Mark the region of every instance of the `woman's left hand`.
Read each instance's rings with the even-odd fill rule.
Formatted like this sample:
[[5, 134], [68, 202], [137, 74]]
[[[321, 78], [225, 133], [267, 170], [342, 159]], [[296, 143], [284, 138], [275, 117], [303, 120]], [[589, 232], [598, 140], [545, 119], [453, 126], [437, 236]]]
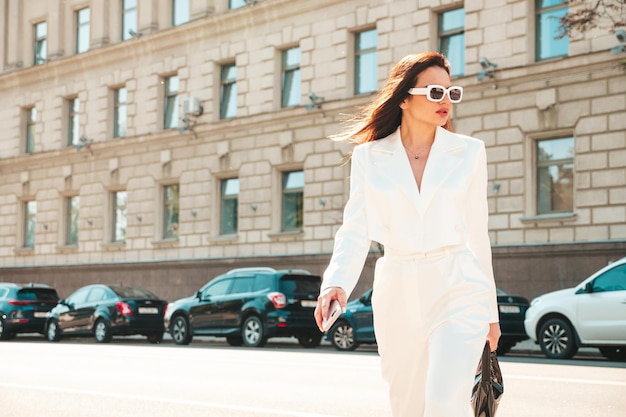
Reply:
[[500, 324], [497, 322], [493, 323], [490, 323], [489, 328], [489, 332], [487, 336], [490, 343], [490, 348], [492, 352], [496, 350], [498, 346], [498, 342], [500, 338], [501, 334]]

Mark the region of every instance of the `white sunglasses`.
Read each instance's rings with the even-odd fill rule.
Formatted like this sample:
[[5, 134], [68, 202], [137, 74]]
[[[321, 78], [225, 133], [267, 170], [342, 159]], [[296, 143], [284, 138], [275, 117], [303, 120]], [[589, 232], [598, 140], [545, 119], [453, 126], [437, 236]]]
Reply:
[[440, 85], [429, 85], [424, 88], [412, 88], [408, 90], [408, 93], [412, 95], [425, 95], [428, 100], [432, 102], [442, 102], [447, 92], [451, 103], [458, 103], [462, 100], [463, 88], [459, 86], [453, 86], [446, 88]]

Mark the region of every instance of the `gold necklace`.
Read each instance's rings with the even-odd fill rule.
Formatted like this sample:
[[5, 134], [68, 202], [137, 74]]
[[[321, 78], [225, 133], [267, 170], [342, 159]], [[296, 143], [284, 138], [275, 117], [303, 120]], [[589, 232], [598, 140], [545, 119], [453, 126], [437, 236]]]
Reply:
[[416, 153], [410, 150], [407, 146], [403, 144], [404, 148], [411, 154], [412, 154], [415, 160], [419, 159], [420, 155], [428, 151], [432, 145], [430, 145], [422, 149], [420, 152]]

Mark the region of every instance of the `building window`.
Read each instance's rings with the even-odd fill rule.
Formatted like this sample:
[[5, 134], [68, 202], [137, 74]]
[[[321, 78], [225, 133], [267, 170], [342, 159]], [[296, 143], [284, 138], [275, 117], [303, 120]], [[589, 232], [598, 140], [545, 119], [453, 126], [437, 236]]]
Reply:
[[34, 30], [35, 39], [34, 46], [34, 65], [39, 65], [47, 62], [47, 22], [40, 22], [35, 25]]
[[126, 40], [134, 38], [138, 36], [137, 19], [137, 0], [122, 0], [122, 40]]
[[377, 62], [377, 31], [374, 29], [361, 32], [355, 34], [355, 94], [361, 94], [377, 91], [377, 73], [378, 69]]
[[89, 50], [90, 40], [90, 8], [84, 8], [76, 12], [76, 52], [81, 53], [85, 52]]
[[173, 0], [172, 5], [172, 25], [175, 26], [181, 25], [187, 23], [190, 19], [190, 15], [189, 0]]
[[80, 119], [79, 115], [80, 101], [78, 98], [72, 98], [67, 100], [68, 110], [68, 146], [74, 146], [79, 144], [80, 132], [79, 134], [80, 124]]
[[178, 237], [179, 221], [179, 184], [174, 184], [163, 187], [163, 239], [170, 239]]
[[574, 160], [574, 137], [569, 137], [557, 139], [541, 140], [536, 142], [537, 189], [537, 214], [564, 213], [573, 212], [573, 182]]
[[303, 171], [282, 172], [282, 231], [298, 231], [302, 230], [303, 224], [303, 201], [304, 175]]
[[299, 47], [296, 47], [282, 51], [282, 97], [281, 106], [286, 107], [299, 106], [301, 99], [301, 77], [300, 72], [301, 52]]
[[[237, 9], [243, 7], [247, 4], [247, 1], [245, 0], [229, 0], [229, 9]], [[251, 0], [247, 0], [249, 1]]]
[[449, 11], [439, 14], [438, 19], [439, 45], [440, 52], [446, 56], [451, 66], [451, 77], [464, 75], [464, 55], [465, 51], [464, 34], [465, 10], [462, 8]]
[[568, 13], [567, 0], [536, 0], [536, 58], [538, 61], [558, 57], [567, 56], [568, 52], [569, 41], [568, 36], [556, 40], [560, 23], [560, 19]]
[[178, 125], [178, 104], [179, 82], [178, 76], [171, 76], [164, 79], [165, 90], [165, 100], [164, 123], [164, 128], [167, 129], [176, 128]]
[[34, 152], [35, 144], [35, 130], [37, 115], [37, 111], [35, 107], [26, 109], [25, 114], [26, 118], [25, 135], [26, 133], [25, 142], [25, 152], [30, 153]]
[[35, 229], [36, 223], [37, 205], [37, 201], [29, 201], [24, 203], [23, 211], [24, 215], [23, 240], [23, 247], [28, 248], [33, 248], [35, 240]]
[[238, 198], [240, 189], [238, 178], [221, 179], [221, 187], [220, 198], [221, 202], [220, 207], [221, 211], [220, 212], [220, 234], [223, 235], [236, 234], [238, 225]]
[[220, 119], [226, 119], [231, 118], [236, 116], [237, 104], [237, 87], [236, 82], [237, 72], [237, 68], [235, 64], [229, 64], [221, 66], [221, 86], [220, 109]]
[[65, 220], [66, 226], [66, 245], [77, 245], [78, 241], [78, 221], [80, 200], [80, 196], [72, 196], [66, 198], [66, 210], [65, 214], [66, 216]]
[[113, 137], [117, 138], [126, 136], [127, 114], [127, 90], [124, 86], [114, 91], [114, 128]]
[[112, 229], [111, 242], [124, 242], [126, 233], [127, 221], [127, 213], [126, 209], [127, 201], [127, 191], [117, 191], [112, 193]]

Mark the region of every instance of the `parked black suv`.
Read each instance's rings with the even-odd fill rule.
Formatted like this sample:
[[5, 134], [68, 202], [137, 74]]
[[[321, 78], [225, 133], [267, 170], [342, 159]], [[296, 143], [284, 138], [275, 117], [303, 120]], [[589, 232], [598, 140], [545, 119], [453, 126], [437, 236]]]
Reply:
[[316, 347], [321, 343], [322, 335], [315, 323], [313, 315], [321, 283], [321, 278], [304, 270], [277, 270], [270, 268], [241, 268], [232, 270], [211, 280], [194, 295], [168, 304], [165, 316], [165, 327], [176, 344], [183, 345], [190, 343], [194, 335], [224, 336], [230, 345], [258, 347], [263, 346], [269, 337], [296, 337], [303, 347]]
[[14, 338], [17, 333], [43, 333], [46, 320], [47, 313], [56, 305], [59, 298], [55, 289], [43, 284], [26, 284], [0, 283], [0, 340], [5, 340]]

